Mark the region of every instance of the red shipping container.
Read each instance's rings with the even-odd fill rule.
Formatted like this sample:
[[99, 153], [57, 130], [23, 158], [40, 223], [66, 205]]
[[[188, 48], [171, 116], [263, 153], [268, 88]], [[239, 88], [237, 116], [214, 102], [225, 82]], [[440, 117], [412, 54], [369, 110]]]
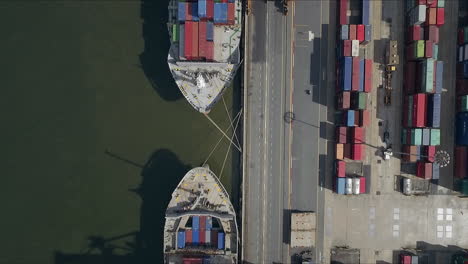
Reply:
[[365, 143], [365, 129], [362, 127], [354, 127], [352, 128], [351, 129], [351, 138], [350, 143], [355, 143], [360, 144]]
[[427, 158], [426, 158], [428, 162], [434, 162], [435, 151], [435, 149], [436, 151], [435, 146], [426, 146], [425, 149], [425, 154]]
[[437, 21], [437, 8], [428, 8], [427, 11], [426, 20], [426, 24], [431, 25], [436, 25]]
[[[199, 219], [199, 226], [200, 230], [204, 229], [203, 230], [207, 229], [206, 228], [206, 218], [208, 217], [204, 216], [200, 216]], [[200, 231], [200, 233], [202, 232]]]
[[343, 161], [339, 160], [337, 161], [336, 162], [336, 176], [339, 177], [345, 177], [346, 163]]
[[463, 28], [459, 29], [458, 30], [458, 43], [459, 45], [464, 44], [464, 32]]
[[343, 144], [347, 143], [347, 135], [348, 127], [336, 127], [336, 139], [337, 143], [341, 143]]
[[360, 58], [358, 57], [353, 57], [352, 62], [352, 86], [351, 90], [353, 91], [357, 91], [359, 90], [359, 86], [360, 68]]
[[[200, 229], [199, 232], [199, 243], [203, 243], [202, 244], [206, 243], [206, 230], [204, 229]], [[201, 222], [200, 223], [201, 225]]]
[[408, 115], [407, 111], [408, 107], [408, 96], [404, 96], [403, 99], [403, 109], [402, 114], [403, 112], [402, 125], [403, 127], [407, 127], [408, 121]]
[[467, 172], [468, 155], [468, 151], [466, 146], [458, 146], [456, 147], [455, 148], [455, 165], [454, 163], [455, 169], [455, 177], [460, 179], [463, 178], [468, 177]]
[[437, 26], [433, 25], [426, 27], [425, 33], [425, 37], [427, 41], [428, 40], [432, 41], [437, 44], [439, 41], [439, 29]]
[[352, 151], [351, 144], [344, 144], [344, 158], [351, 159], [352, 157]]
[[356, 39], [360, 41], [358, 42], [363, 42], [365, 39], [365, 29], [364, 25], [360, 24], [356, 26]]
[[351, 93], [346, 91], [342, 91], [344, 92], [341, 92], [337, 98], [338, 98], [338, 102], [337, 102], [339, 111], [340, 110], [345, 110], [350, 108], [350, 101]]
[[235, 22], [235, 7], [234, 3], [228, 3], [228, 12], [227, 16], [228, 14], [227, 20], [228, 18], [228, 24], [234, 24]]
[[214, 11], [214, 3], [213, 1], [215, 0], [209, 0], [205, 1], [207, 2], [207, 19], [213, 19]]
[[411, 264], [411, 256], [407, 255], [400, 255], [400, 263], [403, 264]]
[[348, 7], [348, 0], [340, 0], [339, 17], [339, 23], [340, 25], [344, 25], [349, 24], [348, 19], [347, 13]]
[[413, 25], [415, 26], [409, 26], [408, 29], [408, 35], [407, 39], [408, 43], [418, 40], [421, 40], [421, 33], [422, 27], [418, 25]]
[[415, 127], [425, 127], [426, 121], [426, 100], [427, 98], [426, 94], [420, 94], [415, 94], [414, 97], [413, 110], [413, 114], [412, 119], [414, 128]]
[[427, 6], [430, 7], [434, 8], [437, 7], [437, 0], [427, 0]]
[[456, 82], [456, 94], [459, 96], [463, 95], [467, 95], [468, 93], [468, 79], [457, 79]]
[[417, 162], [417, 167], [416, 176], [420, 178], [426, 178], [424, 177], [425, 171], [425, 163], [423, 162]]
[[186, 230], [185, 231], [185, 242], [188, 243], [192, 243], [192, 230], [190, 229]]
[[414, 43], [412, 43], [410, 44], [405, 47], [407, 57], [406, 55], [407, 62], [408, 61], [410, 61], [414, 59]]
[[[426, 58], [432, 58], [433, 54], [433, 42], [429, 40], [428, 40], [426, 41], [425, 42], [425, 54], [424, 54]], [[436, 72], [435, 69], [434, 72]]]
[[214, 245], [216, 247], [218, 243], [218, 231], [214, 230], [212, 230], [211, 233], [211, 245]]
[[199, 53], [198, 55], [199, 47], [198, 37], [199, 35], [199, 23], [197, 22], [193, 22], [192, 25], [192, 56], [194, 59], [199, 58]]
[[440, 26], [444, 24], [445, 23], [444, 8], [437, 8], [437, 12], [436, 25]]
[[417, 0], [417, 5], [426, 5], [427, 1], [426, 3], [426, 0]]
[[360, 120], [359, 124], [361, 127], [365, 127], [369, 126], [370, 120], [370, 111], [368, 110], [360, 110]]
[[366, 178], [364, 177], [359, 177], [360, 181], [360, 193], [366, 193]]
[[343, 56], [348, 57], [350, 57], [351, 56], [351, 52], [352, 42], [351, 40], [344, 40], [343, 43]]
[[199, 57], [204, 58], [206, 58], [206, 42], [207, 44], [206, 37], [206, 23], [205, 21], [201, 21], [200, 23], [199, 21], [199, 33], [198, 37], [199, 47]]
[[355, 115], [354, 119], [355, 123], [354, 121], [354, 126], [359, 126], [360, 122], [361, 124], [360, 119], [360, 112], [358, 111], [354, 111], [354, 117]]
[[416, 70], [416, 63], [414, 62], [408, 62], [406, 65], [405, 74], [404, 87], [405, 91], [407, 94], [411, 94], [414, 93], [415, 80]]
[[193, 59], [192, 58], [192, 50], [193, 42], [192, 38], [193, 34], [193, 22], [191, 21], [186, 21], [185, 24], [185, 33], [184, 31], [185, 43], [184, 49], [185, 57], [189, 60]]
[[356, 25], [349, 25], [349, 39], [352, 40], [356, 40], [357, 38], [356, 33], [357, 35], [357, 30]]
[[355, 160], [362, 160], [363, 150], [363, 144], [352, 144], [352, 159]]
[[206, 59], [209, 61], [214, 61], [214, 42], [210, 41], [207, 41], [206, 44]]
[[191, 2], [187, 2], [185, 5], [185, 13], [186, 15], [185, 20], [187, 21], [191, 21], [193, 19], [192, 14], [192, 4]]
[[364, 84], [364, 92], [368, 93], [371, 92], [372, 86], [373, 65], [373, 61], [370, 59], [365, 59], [365, 65]]
[[435, 93], [436, 82], [436, 78], [437, 74], [436, 75], [437, 69], [437, 64], [435, 60], [434, 62], [434, 68], [433, 73], [434, 71], [433, 78], [432, 93]]

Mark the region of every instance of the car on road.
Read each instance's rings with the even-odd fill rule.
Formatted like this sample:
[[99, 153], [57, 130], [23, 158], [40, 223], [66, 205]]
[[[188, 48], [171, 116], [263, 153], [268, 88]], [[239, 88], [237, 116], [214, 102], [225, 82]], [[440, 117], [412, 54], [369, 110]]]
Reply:
[[353, 194], [360, 194], [360, 178], [353, 178], [352, 191]]
[[351, 178], [346, 178], [345, 189], [345, 194], [350, 194], [354, 193], [352, 191], [353, 179]]

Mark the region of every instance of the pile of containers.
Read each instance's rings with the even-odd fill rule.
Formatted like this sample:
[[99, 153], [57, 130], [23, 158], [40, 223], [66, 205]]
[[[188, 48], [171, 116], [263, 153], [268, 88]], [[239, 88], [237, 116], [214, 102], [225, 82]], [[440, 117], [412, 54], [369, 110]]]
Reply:
[[224, 233], [217, 230], [212, 230], [212, 218], [209, 216], [192, 216], [192, 229], [179, 230], [177, 234], [177, 241], [176, 243], [178, 248], [192, 247], [196, 246], [215, 247], [218, 249], [224, 249]]
[[231, 25], [235, 24], [235, 0], [201, 0], [189, 1], [182, 0], [178, 2], [178, 24], [173, 24], [172, 33], [172, 42], [178, 42], [179, 48], [179, 58], [183, 60], [201, 60], [214, 61], [214, 27], [217, 25]]
[[444, 23], [444, 0], [408, 0], [406, 2], [407, 20], [406, 57], [404, 87], [404, 95], [402, 124], [403, 128], [401, 141], [403, 145], [402, 152], [406, 154], [402, 156], [403, 160], [417, 163], [417, 176], [421, 178], [439, 180], [439, 164], [433, 163], [436, 150], [436, 146], [440, 145], [440, 126], [441, 96], [443, 81], [443, 62], [438, 60], [439, 29]]
[[362, 24], [349, 24], [348, 12], [349, 8], [348, 0], [340, 0], [339, 19], [340, 28], [338, 60], [338, 72], [336, 88], [337, 98], [337, 110], [342, 112], [343, 121], [341, 125], [336, 127], [336, 143], [335, 147], [336, 153], [336, 180], [335, 184], [336, 192], [340, 194], [354, 194], [365, 193], [365, 177], [356, 177], [352, 178], [346, 177], [346, 161], [352, 160], [357, 161], [362, 161], [365, 147], [365, 128], [369, 123], [369, 111], [366, 110], [368, 94], [371, 90], [372, 86], [373, 62], [372, 60], [361, 58], [359, 52], [360, 47], [370, 42], [372, 29], [370, 23], [371, 9], [370, 0], [363, 0], [361, 3]]
[[455, 157], [455, 178], [462, 181], [462, 192], [468, 195], [468, 116], [468, 26], [458, 29], [458, 56], [456, 90], [456, 114]]

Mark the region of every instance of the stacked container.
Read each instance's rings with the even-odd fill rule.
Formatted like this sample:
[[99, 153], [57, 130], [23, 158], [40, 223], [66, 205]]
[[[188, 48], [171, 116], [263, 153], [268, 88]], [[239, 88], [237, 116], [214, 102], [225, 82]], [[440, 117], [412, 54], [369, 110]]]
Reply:
[[407, 20], [406, 49], [406, 58], [404, 82], [403, 122], [402, 141], [403, 160], [410, 162], [417, 162], [417, 176], [426, 179], [439, 179], [439, 167], [433, 164], [436, 150], [435, 146], [440, 145], [440, 129], [441, 95], [443, 83], [443, 72], [444, 66], [442, 61], [438, 61], [439, 27], [444, 24], [444, 1], [408, 0], [406, 4]]

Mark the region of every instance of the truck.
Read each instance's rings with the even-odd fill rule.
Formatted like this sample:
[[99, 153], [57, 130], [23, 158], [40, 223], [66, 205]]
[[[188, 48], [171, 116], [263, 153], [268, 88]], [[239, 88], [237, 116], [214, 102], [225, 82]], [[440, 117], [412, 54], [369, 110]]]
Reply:
[[401, 189], [402, 193], [409, 196], [412, 195], [425, 195], [429, 194], [430, 190], [430, 182], [426, 180], [422, 179], [418, 179], [403, 177], [401, 180]]

